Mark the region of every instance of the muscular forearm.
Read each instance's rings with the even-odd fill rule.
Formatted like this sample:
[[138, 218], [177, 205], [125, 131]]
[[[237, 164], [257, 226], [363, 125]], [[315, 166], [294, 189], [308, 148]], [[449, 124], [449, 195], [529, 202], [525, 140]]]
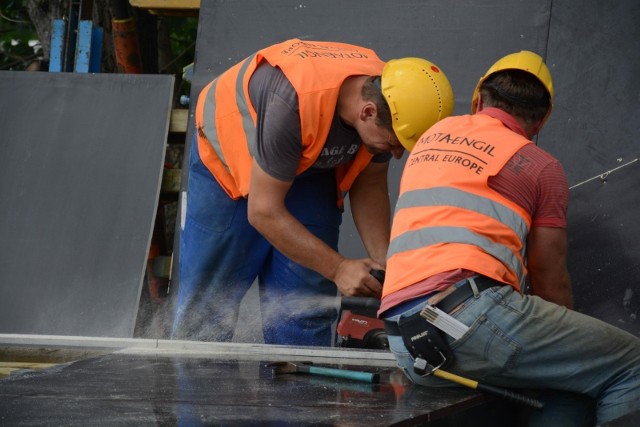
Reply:
[[369, 256], [381, 264], [386, 265], [386, 257], [389, 243], [390, 231], [390, 206], [387, 182], [387, 165], [374, 165], [369, 166], [374, 170], [363, 173], [354, 184], [349, 194], [352, 215], [357, 229]]
[[533, 273], [531, 281], [532, 293], [546, 300], [566, 307], [572, 310], [573, 306], [572, 290], [568, 271], [564, 273], [557, 273], [552, 277], [540, 277], [544, 275], [537, 273]]
[[278, 211], [272, 210], [267, 212], [255, 213], [250, 218], [251, 223], [270, 243], [291, 260], [315, 271], [333, 281], [340, 264], [345, 258], [314, 235], [285, 209]]
[[381, 285], [369, 272], [373, 269], [379, 269], [384, 266], [369, 259], [354, 260], [345, 258], [311, 233], [306, 228], [287, 212], [280, 212], [280, 214], [258, 215], [251, 216], [251, 222], [256, 228], [269, 242], [286, 256], [297, 263], [315, 271], [334, 282], [343, 295], [354, 296], [380, 297]]
[[287, 210], [284, 200], [292, 183], [277, 180], [269, 176], [254, 162], [248, 206], [248, 220], [273, 246], [293, 261], [320, 274], [333, 282], [344, 295], [355, 296], [380, 296], [381, 284], [369, 273], [371, 269], [379, 269], [384, 267], [370, 258], [356, 259], [347, 259], [314, 235]]
[[567, 250], [566, 230], [560, 228], [540, 227], [534, 227], [530, 232], [528, 240], [528, 253], [527, 260], [532, 293], [546, 300], [571, 308], [573, 307], [571, 284], [566, 262]]

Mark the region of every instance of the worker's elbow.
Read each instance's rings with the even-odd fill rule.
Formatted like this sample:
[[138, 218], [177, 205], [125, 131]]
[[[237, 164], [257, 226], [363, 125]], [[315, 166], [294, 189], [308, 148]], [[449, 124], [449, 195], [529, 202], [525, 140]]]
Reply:
[[258, 211], [255, 210], [257, 209], [253, 209], [249, 208], [247, 212], [247, 217], [249, 224], [255, 228], [260, 224], [260, 220], [261, 216]]
[[247, 217], [249, 224], [259, 231], [263, 230], [268, 225], [265, 225], [269, 223], [270, 213], [264, 210], [257, 207], [248, 206]]

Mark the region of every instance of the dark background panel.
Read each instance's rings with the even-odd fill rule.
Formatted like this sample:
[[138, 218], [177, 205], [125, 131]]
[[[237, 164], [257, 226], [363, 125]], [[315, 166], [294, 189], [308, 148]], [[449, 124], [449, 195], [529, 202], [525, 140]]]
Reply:
[[640, 2], [632, 0], [621, 0], [613, 2], [560, 0], [554, 2], [550, 30], [547, 62], [553, 75], [556, 89], [555, 108], [548, 124], [541, 134], [539, 140], [541, 146], [556, 156], [565, 166], [570, 183], [574, 185], [637, 158], [640, 153], [640, 80]]
[[[555, 107], [548, 124], [539, 137], [539, 145], [562, 161], [572, 190], [569, 211], [569, 268], [572, 278], [576, 309], [604, 320], [640, 335], [640, 324], [636, 319], [640, 305], [640, 286], [637, 278], [640, 267], [640, 226], [637, 220], [640, 212], [640, 164], [636, 161], [640, 154], [640, 29], [640, 2], [629, 0], [604, 3], [596, 0], [581, 1], [562, 0], [553, 2], [547, 62], [553, 75], [556, 90]], [[606, 176], [606, 180], [595, 178], [601, 175]]]
[[338, 0], [312, 0], [303, 2], [288, 0], [269, 1], [259, 0], [231, 1], [211, 1], [201, 4], [197, 42], [193, 94], [217, 75], [262, 47], [293, 38], [338, 41], [360, 45], [374, 49], [383, 60], [409, 56], [424, 57], [439, 65], [446, 73], [453, 85], [460, 112], [468, 112], [473, 88], [484, 71], [501, 55], [522, 49], [534, 50], [544, 55], [546, 50], [551, 4], [551, 0], [526, 1], [484, 0], [473, 2], [461, 0], [442, 1], [434, 0], [355, 0], [346, 2]]
[[0, 199], [2, 206], [0, 213], [0, 333], [132, 337], [159, 191], [168, 127], [174, 77], [58, 73], [0, 72]]
[[640, 275], [640, 228], [638, 224], [638, 209], [640, 205], [640, 162], [636, 161], [628, 166], [584, 183], [572, 189], [568, 231], [570, 246], [568, 261], [573, 282], [575, 306], [579, 310], [640, 336], [640, 323], [638, 319], [640, 312], [640, 287], [637, 279]]

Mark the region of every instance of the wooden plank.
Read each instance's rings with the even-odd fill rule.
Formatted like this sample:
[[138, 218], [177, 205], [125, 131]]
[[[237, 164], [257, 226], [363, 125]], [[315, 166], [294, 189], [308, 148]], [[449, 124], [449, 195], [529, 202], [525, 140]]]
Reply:
[[199, 9], [201, 1], [199, 0], [130, 0], [130, 4], [135, 7], [147, 8], [160, 9]]
[[130, 0], [131, 6], [146, 9], [148, 9], [150, 13], [160, 15], [183, 16], [197, 16], [200, 6], [200, 0]]
[[77, 42], [75, 54], [74, 71], [77, 72], [85, 73], [89, 72], [91, 54], [92, 42], [91, 43], [93, 25], [92, 21], [83, 20], [79, 22], [77, 32]]
[[0, 378], [4, 378], [10, 376], [13, 372], [21, 370], [30, 369], [43, 369], [57, 365], [54, 363], [40, 363], [18, 362], [0, 362]]
[[169, 131], [175, 133], [185, 133], [187, 129], [188, 119], [188, 109], [173, 109], [171, 112], [170, 124]]
[[52, 22], [52, 26], [50, 55], [49, 72], [61, 72], [66, 71], [64, 68], [65, 46], [66, 20], [61, 19], [57, 19]]
[[42, 369], [57, 365], [55, 363], [45, 363], [23, 362], [0, 362], [0, 369], [6, 368], [17, 369]]

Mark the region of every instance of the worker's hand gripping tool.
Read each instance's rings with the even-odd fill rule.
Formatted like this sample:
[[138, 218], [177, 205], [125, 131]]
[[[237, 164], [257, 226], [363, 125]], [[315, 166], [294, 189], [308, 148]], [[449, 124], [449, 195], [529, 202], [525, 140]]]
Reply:
[[[341, 298], [341, 313], [340, 320], [337, 327], [338, 343], [340, 347], [362, 348], [373, 349], [388, 349], [388, 341], [386, 333], [384, 329], [384, 322], [376, 317], [380, 306], [380, 299], [372, 297], [347, 297], [345, 296]], [[385, 270], [371, 270], [370, 274], [374, 277], [383, 285], [385, 276]]]

